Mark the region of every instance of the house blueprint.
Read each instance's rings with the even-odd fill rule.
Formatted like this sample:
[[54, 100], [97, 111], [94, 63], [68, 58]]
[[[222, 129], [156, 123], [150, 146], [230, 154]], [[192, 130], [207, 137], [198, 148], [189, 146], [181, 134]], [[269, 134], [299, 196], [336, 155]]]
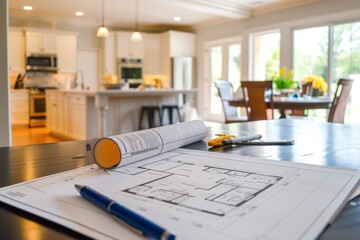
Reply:
[[140, 214], [176, 233], [178, 239], [301, 239], [316, 238], [341, 208], [359, 181], [359, 174], [357, 170], [333, 168], [253, 158], [235, 155], [180, 149], [171, 151], [107, 171], [97, 167], [85, 167], [41, 178], [0, 189], [0, 197], [1, 201], [52, 221], [96, 239], [139, 239], [143, 238], [120, 224], [108, 214], [82, 198], [74, 188], [74, 184], [87, 185], [117, 201]]

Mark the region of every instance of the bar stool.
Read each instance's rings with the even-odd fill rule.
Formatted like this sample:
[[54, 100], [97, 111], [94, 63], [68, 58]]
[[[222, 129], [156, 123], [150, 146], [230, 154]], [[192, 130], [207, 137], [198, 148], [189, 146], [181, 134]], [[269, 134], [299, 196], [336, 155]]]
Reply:
[[[169, 124], [174, 124], [172, 123], [180, 122], [182, 121], [181, 116], [178, 105], [163, 105], [162, 108], [162, 123], [164, 123], [165, 110], [166, 111], [168, 112], [168, 116]], [[177, 119], [179, 121], [173, 121], [175, 116], [174, 115], [173, 116], [174, 110], [177, 115]]]
[[[148, 124], [148, 128], [152, 128], [155, 127], [163, 125], [162, 124], [162, 119], [161, 115], [160, 108], [159, 106], [142, 106], [141, 109], [139, 124], [139, 130], [143, 129], [147, 129], [142, 127], [143, 119], [146, 113], [146, 116]], [[158, 125], [155, 125], [155, 120], [156, 114], [157, 112], [158, 121]]]

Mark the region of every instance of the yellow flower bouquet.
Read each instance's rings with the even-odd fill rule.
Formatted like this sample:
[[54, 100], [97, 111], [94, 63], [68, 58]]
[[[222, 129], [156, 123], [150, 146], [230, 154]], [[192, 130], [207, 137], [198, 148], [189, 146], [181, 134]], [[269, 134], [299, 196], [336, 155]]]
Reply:
[[279, 72], [279, 74], [275, 73], [272, 77], [271, 79], [275, 85], [277, 90], [288, 89], [295, 87], [297, 87], [297, 81], [292, 80], [293, 74], [293, 70], [291, 70], [287, 72], [287, 68], [286, 67], [282, 67]]
[[[314, 90], [324, 93], [328, 90], [328, 85], [325, 81], [323, 77], [315, 75], [310, 75], [305, 77], [300, 81], [305, 82], [311, 82], [313, 83], [312, 86]], [[316, 93], [315, 95], [317, 95]]]

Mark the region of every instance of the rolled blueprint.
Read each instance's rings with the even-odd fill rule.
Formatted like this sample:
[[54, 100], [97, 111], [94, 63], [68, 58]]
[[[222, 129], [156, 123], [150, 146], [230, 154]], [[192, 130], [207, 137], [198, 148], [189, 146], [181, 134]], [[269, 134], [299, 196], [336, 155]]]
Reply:
[[96, 163], [99, 167], [107, 169], [128, 164], [140, 160], [165, 152], [193, 143], [201, 140], [205, 138], [207, 134], [207, 130], [205, 124], [199, 120], [181, 123], [155, 128], [118, 135], [102, 138], [95, 143], [93, 155]]

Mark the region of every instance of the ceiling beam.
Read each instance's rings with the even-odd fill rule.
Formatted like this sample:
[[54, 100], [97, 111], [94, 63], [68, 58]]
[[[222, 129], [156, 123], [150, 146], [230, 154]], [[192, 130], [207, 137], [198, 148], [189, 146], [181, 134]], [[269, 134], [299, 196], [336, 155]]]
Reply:
[[251, 12], [250, 8], [225, 0], [221, 1], [209, 0], [176, 0], [176, 4], [183, 7], [196, 11], [208, 13], [213, 14], [217, 16], [220, 16], [231, 19], [242, 19], [247, 18], [251, 16]]
[[254, 8], [252, 12], [253, 15], [257, 15], [275, 11], [285, 9], [299, 6], [313, 3], [321, 1], [319, 0], [300, 0], [302, 1], [296, 0], [288, 0], [286, 1], [282, 1], [271, 3], [258, 7]]

